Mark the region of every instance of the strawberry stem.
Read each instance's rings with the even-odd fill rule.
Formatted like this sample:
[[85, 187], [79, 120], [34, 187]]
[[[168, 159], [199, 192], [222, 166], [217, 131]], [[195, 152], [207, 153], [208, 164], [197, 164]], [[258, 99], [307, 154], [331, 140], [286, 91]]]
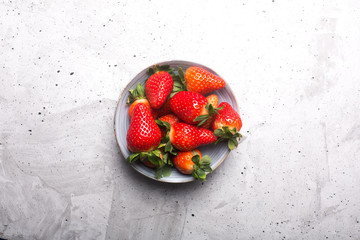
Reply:
[[194, 163], [192, 177], [197, 178], [203, 181], [206, 181], [206, 172], [210, 173], [211, 171], [212, 173], [212, 169], [210, 166], [212, 160], [211, 160], [210, 156], [207, 155], [203, 156], [200, 160], [200, 157], [198, 153], [194, 153], [194, 157], [193, 155], [192, 160]]
[[236, 128], [232, 128], [231, 130], [228, 126], [223, 126], [222, 129], [217, 129], [214, 131], [214, 135], [218, 137], [218, 138], [215, 143], [216, 144], [219, 142], [226, 140], [228, 140], [228, 147], [230, 150], [234, 150], [238, 145], [238, 138], [239, 140], [242, 136], [241, 134], [237, 132]]
[[172, 76], [173, 78], [173, 82], [174, 82], [172, 91], [170, 95], [170, 99], [171, 98], [177, 93], [181, 91], [185, 91], [187, 90], [186, 85], [185, 76], [184, 78], [184, 73], [181, 67], [178, 67], [178, 70], [176, 75], [175, 71]]
[[164, 128], [165, 128], [166, 132], [166, 135], [161, 139], [161, 143], [164, 144], [164, 152], [175, 156], [177, 153], [176, 149], [172, 146], [169, 135], [170, 130], [171, 126], [168, 122], [163, 121], [159, 120], [155, 120], [159, 127]]
[[223, 109], [225, 107], [223, 106], [219, 107], [221, 108], [213, 108], [215, 107], [211, 104], [207, 103], [208, 104], [204, 107], [208, 110], [208, 114], [200, 115], [194, 119], [194, 122], [200, 121], [197, 126], [200, 126], [206, 122], [213, 114], [219, 114], [218, 111]]
[[171, 66], [169, 65], [153, 65], [153, 67], [150, 67], [147, 72], [147, 73], [149, 77], [154, 74], [158, 72], [163, 71], [170, 73], [168, 74], [172, 74], [174, 73], [174, 69], [169, 67]]
[[139, 84], [133, 89], [129, 90], [129, 95], [127, 101], [127, 103], [128, 105], [133, 103], [135, 101], [140, 99], [144, 99], [146, 98], [145, 94], [145, 90], [141, 83], [137, 83]]

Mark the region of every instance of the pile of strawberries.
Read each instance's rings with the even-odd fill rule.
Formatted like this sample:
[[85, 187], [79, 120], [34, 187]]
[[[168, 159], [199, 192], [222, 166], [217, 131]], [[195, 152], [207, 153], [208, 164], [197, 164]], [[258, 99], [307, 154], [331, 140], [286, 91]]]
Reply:
[[191, 174], [196, 178], [205, 180], [207, 172], [211, 172], [211, 159], [208, 155], [203, 156], [197, 148], [202, 145], [217, 143], [224, 140], [228, 140], [228, 146], [232, 151], [238, 144], [238, 139], [242, 136], [239, 132], [242, 126], [241, 118], [228, 102], [219, 103], [219, 99], [215, 94], [205, 95], [225, 87], [225, 81], [221, 78], [200, 67], [193, 66], [188, 68], [185, 73], [179, 66], [177, 72], [168, 65], [158, 66], [156, 65], [148, 70], [149, 77], [143, 87], [139, 82], [135, 89], [130, 90], [128, 100], [129, 108], [128, 113], [131, 120], [127, 135], [127, 147], [133, 153], [126, 159], [130, 163], [139, 160], [148, 167], [155, 168], [155, 177], [158, 179], [162, 177], [170, 176], [173, 166], [183, 174]]

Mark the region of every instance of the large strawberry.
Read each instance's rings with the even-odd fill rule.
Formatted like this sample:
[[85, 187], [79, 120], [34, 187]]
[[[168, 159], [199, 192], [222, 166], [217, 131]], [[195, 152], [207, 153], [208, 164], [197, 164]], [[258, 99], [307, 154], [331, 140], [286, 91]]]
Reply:
[[150, 103], [151, 107], [155, 109], [159, 109], [165, 102], [167, 98], [171, 92], [173, 88], [173, 79], [169, 72], [161, 70], [164, 69], [155, 65], [153, 70], [149, 70], [149, 74], [153, 73], [148, 79], [145, 84], [145, 93]]
[[179, 152], [178, 155], [173, 157], [173, 163], [174, 165], [178, 170], [179, 171], [184, 174], [192, 174], [193, 177], [200, 179], [204, 181], [206, 180], [206, 172], [211, 172], [212, 170], [210, 166], [211, 160], [211, 158], [207, 155], [206, 155], [202, 157], [201, 152], [197, 149], [193, 149], [195, 150], [184, 152]]
[[173, 112], [182, 120], [187, 123], [192, 124], [198, 124], [198, 127], [204, 123], [209, 119], [211, 115], [216, 114], [219, 109], [213, 107], [210, 103], [209, 105], [206, 98], [200, 94], [195, 92], [184, 91], [180, 91], [171, 98], [170, 103], [170, 107]]
[[127, 102], [128, 105], [130, 105], [128, 111], [128, 113], [131, 120], [135, 106], [139, 103], [142, 103], [146, 105], [149, 109], [151, 114], [155, 120], [157, 117], [157, 112], [152, 109], [148, 100], [146, 99], [145, 92], [144, 88], [140, 82], [134, 89], [129, 90], [129, 94]]
[[130, 151], [134, 153], [130, 155], [126, 160], [130, 163], [139, 159], [142, 161], [146, 161], [148, 160], [155, 165], [158, 166], [162, 164], [161, 151], [157, 148], [161, 141], [161, 133], [159, 128], [155, 121], [152, 117], [148, 108], [144, 103], [140, 103], [135, 106], [133, 114], [127, 134], [127, 146]]
[[219, 138], [216, 143], [220, 141], [222, 141], [226, 139], [228, 140], [228, 146], [230, 150], [232, 150], [238, 146], [238, 142], [237, 138], [240, 138], [241, 136], [239, 132], [242, 126], [242, 121], [238, 113], [234, 110], [230, 104], [226, 102], [221, 102], [223, 103], [220, 103], [219, 107], [223, 107], [223, 109], [218, 111], [219, 114], [215, 117], [212, 128], [214, 132], [215, 135]]
[[170, 125], [169, 123], [157, 120], [156, 122], [161, 126], [166, 126], [167, 129], [170, 129], [166, 140], [168, 140], [165, 147], [165, 152], [173, 152], [172, 146], [178, 150], [183, 151], [190, 151], [200, 146], [212, 143], [216, 141], [217, 137], [213, 133], [213, 132], [207, 129], [181, 122], [173, 125]]
[[[185, 79], [186, 83], [185, 83], [188, 91], [200, 93], [200, 94], [204, 95], [213, 91], [221, 89], [225, 87], [225, 81], [221, 78], [200, 67], [193, 66], [193, 67], [188, 68], [185, 73]], [[181, 75], [182, 70], [180, 70], [179, 75]]]

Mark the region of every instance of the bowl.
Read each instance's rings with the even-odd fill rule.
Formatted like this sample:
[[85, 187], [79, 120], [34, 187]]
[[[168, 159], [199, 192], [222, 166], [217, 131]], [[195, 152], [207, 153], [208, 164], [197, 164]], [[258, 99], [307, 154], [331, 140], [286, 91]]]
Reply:
[[[131, 154], [127, 147], [126, 137], [128, 128], [130, 124], [130, 120], [128, 114], [128, 106], [126, 102], [129, 94], [129, 90], [134, 88], [138, 83], [142, 83], [144, 86], [145, 81], [148, 77], [147, 72], [149, 66], [136, 75], [127, 85], [121, 94], [117, 103], [114, 119], [114, 128], [116, 140], [122, 154], [125, 159], [121, 159], [124, 161]], [[194, 181], [196, 179], [190, 175], [185, 175], [179, 172], [174, 167], [170, 176], [159, 179], [155, 179], [155, 170], [146, 166], [138, 160], [130, 165], [137, 171], [147, 177], [158, 181], [172, 183], [182, 183]], [[201, 151], [202, 155], [209, 155], [212, 159], [211, 167], [214, 171], [225, 159], [230, 152], [227, 146], [227, 142], [225, 141], [217, 144], [213, 144], [202, 146], [198, 148]], [[238, 111], [238, 106], [234, 95], [229, 85], [226, 84], [225, 88], [213, 92], [219, 97], [219, 103], [225, 101], [229, 103], [234, 109]], [[221, 76], [211, 69], [207, 67], [197, 63], [186, 61], [175, 60], [158, 63], [156, 65], [169, 65], [177, 71], [177, 67], [181, 67], [185, 72], [188, 67], [195, 66], [201, 67], [218, 76]]]

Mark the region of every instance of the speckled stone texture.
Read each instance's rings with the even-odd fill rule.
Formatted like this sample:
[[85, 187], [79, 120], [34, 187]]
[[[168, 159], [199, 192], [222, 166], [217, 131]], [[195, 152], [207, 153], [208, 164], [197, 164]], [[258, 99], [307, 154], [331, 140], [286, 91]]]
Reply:
[[[43, 0], [27, 1], [8, 0], [0, 2], [0, 238], [11, 239], [265, 239], [360, 239], [360, 4], [359, 0], [300, 1], [264, 0], [248, 1], [129, 1], [84, 1]], [[153, 63], [176, 59], [197, 62], [210, 67], [220, 74], [233, 89], [238, 101], [244, 125], [241, 131], [244, 137], [241, 143], [215, 172], [208, 176], [208, 181], [174, 185], [157, 182], [145, 178], [131, 168], [122, 157], [114, 137], [113, 118], [117, 99], [128, 82], [140, 71]]]

